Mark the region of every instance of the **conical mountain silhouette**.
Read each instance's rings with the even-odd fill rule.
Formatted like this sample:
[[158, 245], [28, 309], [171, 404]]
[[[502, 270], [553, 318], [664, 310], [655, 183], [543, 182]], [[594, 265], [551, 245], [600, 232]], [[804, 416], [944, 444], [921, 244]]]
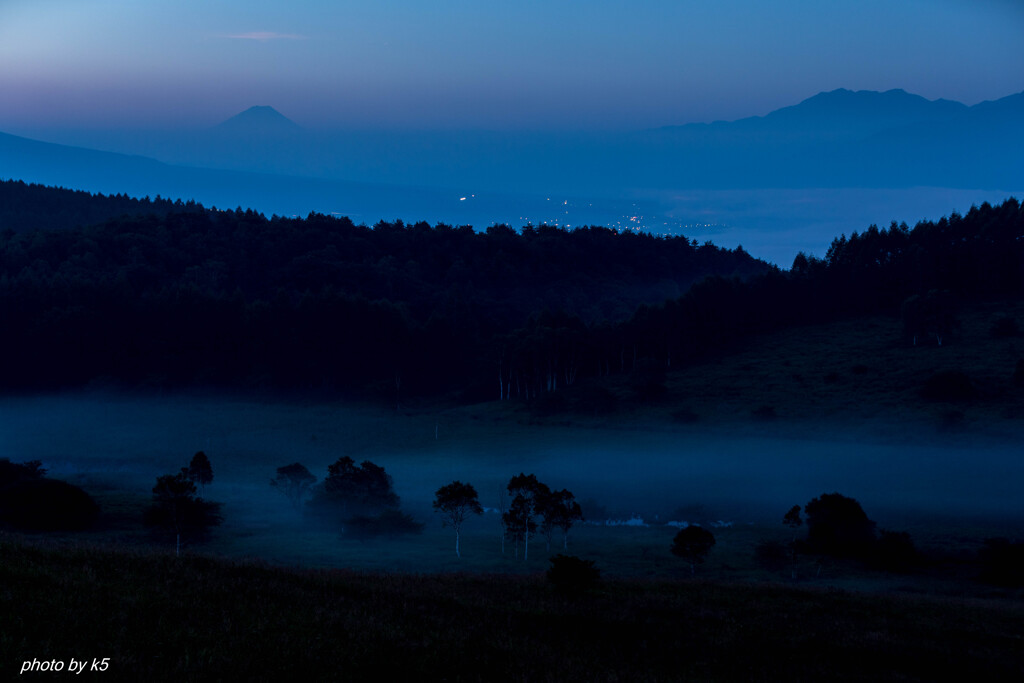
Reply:
[[302, 130], [300, 126], [280, 113], [271, 106], [254, 106], [226, 120], [215, 127], [219, 131], [249, 134], [269, 134], [295, 132]]

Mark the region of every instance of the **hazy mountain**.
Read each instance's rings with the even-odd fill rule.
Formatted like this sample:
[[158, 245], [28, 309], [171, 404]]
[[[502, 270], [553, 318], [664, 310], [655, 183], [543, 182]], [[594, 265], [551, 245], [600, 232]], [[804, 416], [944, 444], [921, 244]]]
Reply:
[[281, 114], [272, 107], [268, 106], [254, 106], [224, 121], [216, 126], [215, 130], [220, 133], [237, 134], [277, 134], [298, 132], [302, 127]]
[[628, 175], [654, 187], [748, 188], [761, 187], [883, 187], [932, 186], [1012, 189], [1024, 187], [1024, 169], [1021, 165], [1024, 143], [1020, 123], [1024, 118], [1024, 93], [970, 107], [946, 100], [930, 100], [895, 89], [885, 92], [837, 90], [813, 96], [794, 106], [737, 121], [667, 127], [637, 134], [632, 140], [633, 156]]
[[930, 101], [925, 98], [897, 89], [884, 92], [839, 89], [820, 93], [795, 105], [776, 110], [764, 116], [749, 117], [730, 122], [720, 121], [709, 124], [691, 124], [669, 127], [663, 130], [682, 132], [713, 130], [728, 135], [740, 132], [754, 132], [770, 137], [793, 132], [805, 135], [836, 135], [845, 136], [869, 133], [894, 127], [931, 121], [945, 120], [965, 112], [969, 108], [961, 103], [941, 99]]
[[374, 224], [381, 220], [423, 221], [484, 228], [493, 223], [572, 225], [590, 224], [624, 228], [626, 217], [640, 211], [653, 212], [653, 202], [615, 201], [587, 202], [536, 195], [500, 193], [463, 193], [441, 187], [364, 182], [193, 167], [167, 164], [148, 158], [48, 143], [0, 133], [0, 178], [101, 193], [194, 200], [209, 207], [250, 208], [268, 214], [305, 216], [312, 211], [348, 216], [357, 223]]
[[207, 130], [145, 135], [137, 131], [77, 137], [74, 144], [147, 155], [172, 164], [381, 184], [449, 187], [460, 193], [563, 193], [578, 197], [633, 198], [638, 190], [655, 190], [844, 187], [892, 188], [924, 185], [1009, 190], [1024, 188], [1022, 129], [1024, 93], [970, 107], [946, 100], [930, 100], [898, 89], [883, 92], [839, 90], [821, 93], [763, 116], [629, 132], [365, 131], [322, 131], [303, 128], [270, 107], [253, 107]]
[[250, 207], [268, 214], [305, 215], [311, 211], [343, 214], [365, 223], [397, 219], [486, 226], [496, 222], [569, 225], [591, 224], [686, 235], [726, 245], [741, 244], [755, 254], [787, 266], [798, 249], [822, 255], [833, 235], [896, 219], [913, 222], [986, 201], [997, 202], [1024, 190], [1024, 93], [972, 106], [924, 98], [898, 90], [883, 92], [834, 90], [759, 117], [621, 133], [455, 131], [431, 132], [324, 132], [298, 126], [270, 107], [253, 108], [205, 130], [156, 133], [125, 131], [64, 136], [82, 146], [146, 154], [147, 159], [0, 135], [0, 177], [101, 192], [193, 199], [211, 207]]

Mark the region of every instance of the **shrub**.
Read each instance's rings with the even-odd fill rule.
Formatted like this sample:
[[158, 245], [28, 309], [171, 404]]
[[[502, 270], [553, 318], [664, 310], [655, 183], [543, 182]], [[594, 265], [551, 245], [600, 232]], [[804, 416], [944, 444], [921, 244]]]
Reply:
[[889, 571], [906, 572], [911, 570], [920, 564], [921, 558], [908, 533], [882, 530], [872, 550], [871, 557], [871, 564], [877, 568]]
[[4, 489], [0, 506], [0, 520], [17, 528], [34, 531], [66, 531], [87, 529], [94, 524], [99, 512], [99, 507], [87, 492], [76, 486], [63, 481], [41, 478], [24, 480]]
[[674, 538], [670, 552], [690, 563], [691, 573], [695, 573], [695, 565], [703, 562], [710, 550], [716, 543], [715, 539], [711, 532], [699, 526], [692, 525], [680, 530]]
[[1012, 587], [1024, 586], [1024, 542], [1012, 542], [1005, 538], [991, 538], [985, 540], [985, 547], [980, 551], [979, 556], [982, 567], [980, 578], [986, 582], [998, 585]]
[[559, 554], [550, 559], [551, 566], [546, 573], [547, 580], [558, 590], [569, 593], [586, 591], [595, 587], [600, 582], [600, 572], [595, 566], [593, 561], [581, 559], [577, 557]]

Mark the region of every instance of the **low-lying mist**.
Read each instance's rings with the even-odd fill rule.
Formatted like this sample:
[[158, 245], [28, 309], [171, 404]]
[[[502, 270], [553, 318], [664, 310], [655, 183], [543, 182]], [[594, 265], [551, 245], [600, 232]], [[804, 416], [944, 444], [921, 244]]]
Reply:
[[[836, 491], [857, 499], [880, 526], [899, 529], [924, 519], [987, 519], [1000, 526], [1024, 519], [1019, 485], [1024, 481], [1024, 461], [1013, 444], [963, 442], [946, 446], [933, 441], [897, 444], [853, 440], [852, 431], [837, 430], [832, 441], [820, 437], [733, 435], [692, 426], [643, 429], [525, 426], [508, 419], [496, 420], [481, 407], [481, 415], [452, 412], [408, 414], [342, 403], [266, 402], [222, 397], [149, 397], [93, 394], [7, 398], [0, 402], [0, 453], [16, 462], [40, 459], [53, 478], [66, 479], [95, 494], [131, 494], [144, 504], [158, 475], [178, 472], [198, 449], [208, 453], [215, 476], [204, 495], [223, 504], [225, 544], [211, 543], [211, 550], [310, 564], [345, 562], [319, 553], [317, 544], [335, 544], [334, 535], [312, 530], [303, 538], [304, 521], [269, 484], [277, 467], [299, 461], [322, 480], [328, 465], [342, 456], [378, 463], [392, 476], [404, 510], [426, 524], [431, 535], [446, 533], [429, 507], [436, 489], [456, 479], [475, 485], [483, 506], [496, 509], [510, 476], [530, 472], [553, 488], [572, 490], [591, 522], [639, 517], [653, 526], [669, 521], [718, 522], [779, 528], [784, 511], [823, 493]], [[497, 515], [492, 512], [466, 524], [469, 535], [499, 538]], [[303, 546], [300, 552], [287, 549], [288, 542]], [[416, 569], [416, 561], [394, 565]], [[276, 542], [260, 537], [276, 532]]]

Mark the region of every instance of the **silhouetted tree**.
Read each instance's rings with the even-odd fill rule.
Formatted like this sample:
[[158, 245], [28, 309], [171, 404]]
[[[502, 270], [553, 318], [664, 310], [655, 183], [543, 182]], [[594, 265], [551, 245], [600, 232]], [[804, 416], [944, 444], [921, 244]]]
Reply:
[[547, 540], [547, 550], [550, 551], [550, 540], [553, 529], [558, 528], [563, 531], [563, 549], [567, 549], [567, 542], [568, 532], [576, 522], [583, 519], [582, 509], [573, 494], [565, 489], [554, 491], [541, 496], [538, 509], [542, 517], [541, 529]]
[[516, 551], [518, 555], [518, 540], [522, 537], [524, 544], [524, 560], [528, 560], [529, 537], [538, 529], [533, 517], [539, 511], [538, 506], [545, 496], [550, 495], [550, 490], [546, 485], [538, 481], [534, 474], [526, 475], [522, 473], [511, 478], [507, 487], [509, 494], [512, 498], [508, 512], [504, 515], [507, 527], [516, 539]]
[[46, 473], [46, 469], [42, 467], [41, 461], [37, 460], [28, 461], [21, 463], [13, 463], [7, 458], [0, 458], [0, 488], [24, 481], [44, 479]]
[[875, 523], [870, 521], [857, 500], [836, 493], [822, 495], [808, 502], [805, 507], [806, 519], [808, 529], [807, 542], [808, 547], [816, 552], [839, 556], [865, 556], [875, 539]]
[[23, 480], [18, 483], [0, 489], [0, 522], [25, 530], [38, 531], [76, 531], [86, 529], [93, 525], [99, 513], [99, 507], [90, 495], [79, 487], [64, 481], [44, 478]]
[[998, 585], [1015, 587], [1024, 586], [1024, 541], [1011, 541], [1006, 538], [990, 538], [985, 540], [985, 545], [979, 552], [979, 557], [981, 564], [981, 580]]
[[455, 549], [457, 556], [461, 558], [460, 549], [460, 532], [467, 515], [471, 514], [482, 515], [483, 509], [478, 499], [478, 494], [473, 486], [459, 481], [455, 481], [450, 484], [443, 486], [436, 491], [433, 507], [436, 511], [444, 515], [443, 526], [450, 526], [454, 529], [456, 537]]
[[716, 541], [712, 533], [704, 528], [694, 525], [690, 525], [680, 530], [674, 537], [671, 552], [689, 563], [691, 568], [691, 574], [695, 573], [695, 565], [703, 562]]
[[328, 475], [313, 491], [313, 495], [307, 506], [312, 513], [330, 521], [343, 524], [358, 517], [369, 517], [399, 508], [399, 498], [393, 489], [393, 481], [383, 468], [369, 461], [364, 461], [358, 466], [350, 457], [344, 456], [328, 467]]
[[3, 457], [0, 461], [0, 523], [31, 531], [72, 531], [85, 529], [94, 524], [100, 509], [90, 495], [80, 488], [67, 482], [45, 478], [46, 470], [38, 460], [15, 463]]
[[221, 524], [220, 504], [206, 501], [196, 496], [196, 487], [190, 476], [188, 468], [182, 468], [178, 474], [159, 476], [152, 490], [152, 503], [143, 517], [147, 525], [166, 529], [174, 533], [176, 542], [176, 555], [180, 555], [182, 536], [189, 534], [203, 534], [209, 527]]
[[199, 485], [201, 493], [204, 493], [206, 484], [207, 485], [213, 482], [213, 475], [212, 466], [206, 454], [202, 451], [197, 451], [191, 459], [188, 469], [188, 475], [191, 480]]
[[285, 496], [292, 506], [297, 510], [301, 509], [302, 500], [309, 492], [316, 480], [315, 476], [303, 465], [297, 462], [277, 468], [277, 474], [270, 484]]

